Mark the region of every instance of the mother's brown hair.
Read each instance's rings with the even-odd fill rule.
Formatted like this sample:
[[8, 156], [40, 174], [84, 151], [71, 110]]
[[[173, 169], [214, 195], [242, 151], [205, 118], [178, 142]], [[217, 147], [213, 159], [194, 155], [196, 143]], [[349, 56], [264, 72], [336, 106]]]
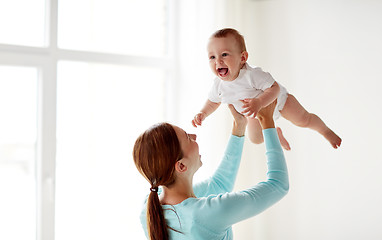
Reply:
[[157, 192], [158, 190], [158, 186], [169, 186], [175, 182], [175, 163], [182, 158], [182, 153], [179, 141], [175, 131], [172, 125], [167, 123], [159, 123], [151, 127], [138, 137], [135, 143], [133, 151], [133, 156], [135, 164], [138, 170], [146, 179], [151, 185], [151, 191], [147, 200], [147, 227], [149, 238], [152, 240], [166, 240], [169, 238], [168, 233], [168, 227], [164, 218], [163, 210], [161, 206]]

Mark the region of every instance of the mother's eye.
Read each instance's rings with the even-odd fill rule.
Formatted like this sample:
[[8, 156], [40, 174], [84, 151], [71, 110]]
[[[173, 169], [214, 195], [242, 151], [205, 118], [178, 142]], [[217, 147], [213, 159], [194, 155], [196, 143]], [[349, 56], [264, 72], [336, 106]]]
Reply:
[[228, 56], [228, 53], [223, 53], [222, 56], [224, 57]]
[[211, 60], [215, 59], [215, 56], [210, 56], [209, 59]]

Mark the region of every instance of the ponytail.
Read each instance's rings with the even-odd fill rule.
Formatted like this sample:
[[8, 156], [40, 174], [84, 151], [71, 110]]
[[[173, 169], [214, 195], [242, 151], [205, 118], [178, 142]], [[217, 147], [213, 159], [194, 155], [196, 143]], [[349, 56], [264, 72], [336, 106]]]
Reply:
[[147, 200], [147, 211], [146, 215], [147, 219], [147, 227], [148, 235], [150, 240], [168, 240], [169, 236], [168, 229], [180, 232], [168, 226], [164, 216], [163, 210], [159, 200], [158, 191], [158, 186], [169, 186], [175, 182], [175, 163], [183, 157], [179, 141], [175, 131], [172, 125], [167, 123], [160, 123], [155, 125], [154, 125], [139, 136], [134, 145], [133, 156], [135, 164], [139, 172], [144, 176], [151, 186], [150, 191], [151, 191]]
[[159, 198], [156, 190], [154, 192], [152, 188], [147, 201], [147, 225], [148, 235], [150, 240], [167, 240], [169, 239], [167, 226], [164, 216], [162, 207], [159, 201]]

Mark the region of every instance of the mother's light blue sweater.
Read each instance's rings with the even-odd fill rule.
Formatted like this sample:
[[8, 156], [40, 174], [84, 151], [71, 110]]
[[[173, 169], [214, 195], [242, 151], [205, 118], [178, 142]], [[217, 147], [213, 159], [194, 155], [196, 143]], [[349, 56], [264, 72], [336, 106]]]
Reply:
[[[233, 239], [232, 229], [232, 225], [238, 222], [256, 215], [263, 211], [278, 201], [288, 193], [289, 185], [287, 167], [282, 149], [280, 145], [276, 129], [272, 128], [263, 130], [266, 152], [268, 169], [267, 176], [267, 180], [242, 191], [232, 192], [240, 163], [244, 141], [244, 137], [231, 136], [221, 163], [211, 178], [194, 185], [194, 192], [197, 198], [189, 198], [176, 205], [162, 205], [167, 223], [170, 227], [181, 232], [169, 230], [170, 239], [183, 240], [229, 240]], [[146, 235], [148, 237], [146, 221], [146, 201], [142, 210], [140, 219]]]

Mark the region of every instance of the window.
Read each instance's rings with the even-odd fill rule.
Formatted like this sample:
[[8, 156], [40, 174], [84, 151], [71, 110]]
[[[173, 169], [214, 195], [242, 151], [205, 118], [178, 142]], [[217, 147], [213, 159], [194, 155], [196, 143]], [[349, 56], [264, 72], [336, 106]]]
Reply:
[[0, 239], [21, 239], [30, 240], [35, 239], [36, 231], [36, 177], [35, 173], [37, 125], [36, 121], [37, 117], [37, 88], [38, 72], [36, 68], [5, 66], [0, 66], [0, 106], [2, 117], [0, 121], [0, 190], [1, 194], [0, 203], [0, 224], [3, 228], [0, 232]]
[[77, 239], [138, 239], [144, 235], [139, 222], [140, 208], [143, 198], [136, 198], [131, 196], [145, 196], [144, 179], [139, 175], [131, 158], [133, 144], [136, 138], [146, 126], [164, 120], [165, 104], [164, 92], [165, 74], [161, 69], [72, 62], [60, 62], [58, 66], [57, 162], [56, 181], [56, 240]]
[[53, 240], [58, 239], [144, 239], [143, 231], [138, 220], [143, 199], [130, 196], [144, 196], [149, 186], [136, 170], [132, 158], [132, 147], [137, 135], [153, 123], [165, 120], [172, 108], [169, 99], [173, 99], [170, 84], [176, 76], [174, 46], [175, 2], [171, 0], [152, 0], [148, 1], [130, 0], [91, 0], [79, 1], [37, 0], [31, 1], [14, 0], [0, 3], [0, 103], [2, 114], [0, 122], [0, 190], [2, 194], [0, 201], [0, 239]]
[[107, 1], [103, 0], [66, 0], [64, 1], [59, 1], [59, 22], [58, 45], [60, 48], [113, 53], [146, 56], [164, 56], [166, 53], [166, 32], [167, 26], [168, 7], [165, 0], [148, 0], [144, 1], [138, 0], [111, 0]]
[[45, 0], [13, 0], [11, 1], [0, 1], [0, 26], [1, 32], [0, 43], [12, 44], [16, 45], [37, 46], [41, 47], [45, 45]]

